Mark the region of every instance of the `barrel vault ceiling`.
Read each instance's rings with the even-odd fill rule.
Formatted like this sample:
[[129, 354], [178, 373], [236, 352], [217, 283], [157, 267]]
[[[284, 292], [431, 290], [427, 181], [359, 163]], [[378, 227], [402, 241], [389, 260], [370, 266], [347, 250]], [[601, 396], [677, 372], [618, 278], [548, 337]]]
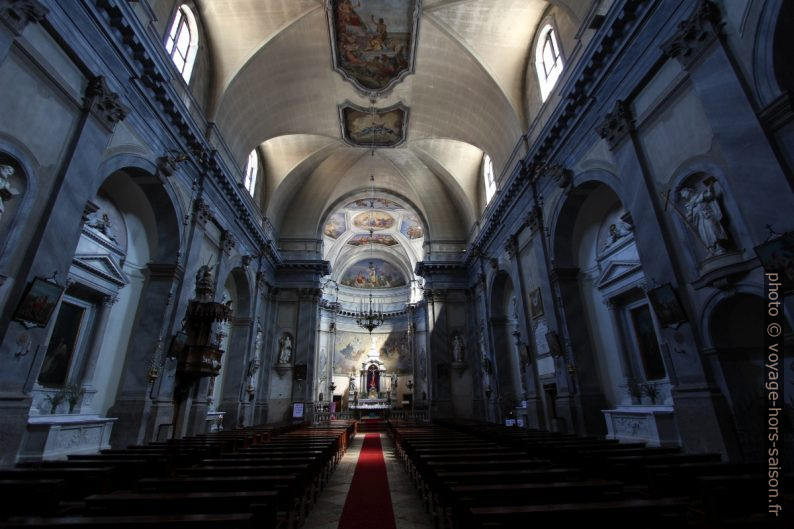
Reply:
[[554, 5], [580, 20], [590, 2], [530, 0], [423, 0], [419, 19], [414, 72], [374, 103], [378, 109], [400, 104], [409, 109], [405, 141], [394, 148], [354, 147], [343, 141], [338, 107], [346, 103], [371, 109], [373, 102], [333, 69], [331, 40], [325, 0], [196, 0], [209, 45], [213, 76], [208, 115], [219, 127], [241, 166], [252, 148], [259, 147], [264, 164], [262, 210], [282, 237], [319, 237], [325, 218], [349, 197], [371, 186], [370, 175], [375, 175], [375, 187], [409, 205], [425, 217], [430, 239], [464, 241], [486, 205], [480, 175], [483, 153], [492, 156], [497, 173], [502, 169], [531, 118], [526, 111], [527, 67], [532, 39], [541, 20]]

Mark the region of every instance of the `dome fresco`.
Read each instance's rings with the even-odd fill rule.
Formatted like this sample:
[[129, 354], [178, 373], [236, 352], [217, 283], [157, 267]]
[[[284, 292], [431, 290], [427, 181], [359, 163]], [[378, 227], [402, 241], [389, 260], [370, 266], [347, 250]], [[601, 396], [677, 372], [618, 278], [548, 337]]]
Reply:
[[405, 286], [406, 282], [402, 272], [390, 262], [375, 258], [373, 259], [363, 259], [348, 267], [342, 275], [339, 283], [345, 286], [368, 289], [373, 288], [379, 289], [384, 288], [391, 288]]
[[388, 229], [395, 225], [394, 217], [393, 217], [387, 213], [380, 211], [373, 211], [371, 212], [364, 212], [357, 215], [353, 218], [353, 225], [355, 228], [368, 230], [370, 229], [378, 231]]

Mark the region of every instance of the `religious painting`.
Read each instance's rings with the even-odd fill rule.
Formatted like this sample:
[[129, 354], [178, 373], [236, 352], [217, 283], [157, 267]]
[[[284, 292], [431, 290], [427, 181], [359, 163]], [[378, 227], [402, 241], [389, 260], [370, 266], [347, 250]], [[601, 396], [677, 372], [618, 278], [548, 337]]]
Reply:
[[647, 380], [657, 380], [665, 377], [666, 373], [658, 343], [656, 334], [648, 305], [644, 304], [632, 310], [631, 311], [631, 318], [645, 374]]
[[544, 311], [543, 310], [542, 298], [540, 289], [539, 287], [530, 292], [529, 298], [530, 304], [530, 315], [533, 320], [543, 315]]
[[340, 282], [343, 285], [356, 288], [390, 288], [404, 286], [406, 282], [402, 272], [394, 265], [381, 259], [373, 259], [359, 261], [348, 268], [341, 277]]
[[394, 225], [395, 221], [393, 217], [387, 213], [380, 211], [368, 211], [356, 215], [353, 219], [353, 225], [357, 228], [367, 230], [371, 229], [376, 231], [388, 229]]
[[410, 239], [418, 239], [424, 236], [423, 228], [418, 218], [414, 215], [408, 215], [402, 220], [400, 228], [401, 233]]
[[766, 272], [777, 272], [779, 276], [778, 280], [783, 283], [783, 292], [789, 292], [794, 291], [794, 230], [764, 243], [754, 248], [754, 249]]
[[676, 327], [682, 323], [686, 322], [687, 318], [677, 298], [676, 294], [671, 285], [668, 283], [648, 291], [647, 295], [659, 322], [662, 327]]
[[410, 354], [410, 345], [404, 331], [396, 331], [389, 333], [377, 333], [373, 334], [343, 331], [339, 331], [336, 335], [335, 343], [336, 351], [334, 358], [333, 370], [335, 375], [349, 375], [354, 372], [357, 381], [362, 362], [366, 361], [369, 351], [373, 348], [378, 351], [386, 372], [410, 372], [412, 368]]
[[383, 339], [383, 343], [379, 347], [380, 358], [384, 363], [388, 372], [410, 372], [412, 368], [410, 356], [410, 345], [408, 337], [404, 332], [393, 332], [386, 335], [380, 334], [378, 339]]
[[368, 109], [354, 105], [349, 102], [339, 107], [342, 136], [347, 143], [354, 146], [375, 147], [392, 147], [400, 144], [404, 141], [407, 128], [408, 109], [400, 104], [383, 109]]
[[326, 6], [330, 30], [334, 69], [361, 91], [369, 95], [375, 95], [386, 91], [413, 70], [416, 37], [420, 12], [420, 0], [329, 0]]
[[377, 244], [389, 247], [398, 244], [398, 241], [394, 239], [391, 235], [374, 233], [373, 235], [363, 234], [356, 235], [347, 241], [347, 245], [358, 246], [373, 244]]
[[41, 327], [46, 326], [49, 321], [53, 311], [59, 300], [65, 288], [52, 281], [36, 277], [28, 288], [14, 315], [14, 320], [20, 321], [27, 326], [32, 327], [36, 326]]
[[334, 356], [333, 369], [335, 375], [348, 375], [354, 372], [357, 379], [358, 372], [361, 368], [361, 364], [367, 356], [367, 352], [370, 346], [370, 340], [367, 334], [340, 331], [336, 333], [335, 344], [336, 352]]
[[82, 325], [85, 312], [85, 308], [69, 303], [63, 302], [55, 322], [50, 340], [38, 378], [38, 382], [41, 386], [60, 388], [66, 383], [70, 364], [78, 343], [78, 339]]
[[323, 234], [334, 239], [338, 238], [343, 233], [346, 231], [346, 221], [344, 213], [340, 212], [336, 212], [329, 217], [325, 224]]
[[358, 199], [346, 205], [345, 208], [355, 210], [363, 210], [373, 208], [383, 210], [391, 210], [404, 209], [402, 205], [390, 200], [381, 198], [368, 198], [366, 199]]

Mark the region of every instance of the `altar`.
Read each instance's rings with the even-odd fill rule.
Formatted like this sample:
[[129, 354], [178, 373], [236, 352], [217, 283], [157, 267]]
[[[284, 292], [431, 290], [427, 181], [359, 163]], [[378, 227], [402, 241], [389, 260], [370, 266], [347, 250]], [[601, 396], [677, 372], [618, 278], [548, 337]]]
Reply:
[[383, 419], [388, 418], [392, 406], [392, 402], [390, 399], [382, 398], [366, 398], [364, 399], [359, 399], [350, 406], [350, 409], [354, 411], [354, 417], [359, 420], [363, 418], [379, 418]]
[[358, 410], [372, 410], [389, 409], [392, 407], [392, 403], [390, 399], [376, 398], [369, 398], [365, 399], [359, 399], [358, 402], [350, 406], [351, 409]]

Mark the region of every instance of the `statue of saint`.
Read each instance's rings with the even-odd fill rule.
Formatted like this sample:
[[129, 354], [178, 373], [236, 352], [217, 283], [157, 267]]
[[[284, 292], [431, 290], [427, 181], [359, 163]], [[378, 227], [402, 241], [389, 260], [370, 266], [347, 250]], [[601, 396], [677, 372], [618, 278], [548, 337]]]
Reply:
[[292, 340], [288, 334], [284, 334], [279, 343], [280, 344], [279, 359], [279, 364], [289, 364], [292, 356]]
[[684, 187], [680, 189], [679, 194], [686, 210], [686, 219], [693, 228], [701, 241], [706, 247], [710, 255], [720, 255], [726, 252], [727, 246], [730, 242], [730, 238], [724, 229], [722, 223], [723, 215], [719, 201], [719, 193], [715, 188], [713, 179], [708, 179], [703, 184], [704, 189], [700, 192], [690, 187]]
[[602, 249], [602, 251], [612, 246], [625, 237], [630, 233], [630, 231], [623, 222], [609, 224], [608, 231], [606, 235], [606, 240]]
[[256, 335], [254, 345], [254, 354], [257, 358], [262, 348], [263, 338], [263, 333], [260, 321], [257, 317], [256, 330]]
[[90, 215], [88, 219], [87, 226], [101, 233], [111, 240], [116, 242], [116, 238], [113, 231], [111, 221], [107, 213], [102, 213], [100, 217], [98, 211]]
[[2, 218], [6, 201], [10, 199], [20, 192], [12, 186], [11, 177], [16, 173], [12, 166], [4, 164], [0, 164], [0, 218]]
[[452, 344], [453, 362], [463, 362], [463, 343], [461, 338], [459, 334], [455, 334]]

